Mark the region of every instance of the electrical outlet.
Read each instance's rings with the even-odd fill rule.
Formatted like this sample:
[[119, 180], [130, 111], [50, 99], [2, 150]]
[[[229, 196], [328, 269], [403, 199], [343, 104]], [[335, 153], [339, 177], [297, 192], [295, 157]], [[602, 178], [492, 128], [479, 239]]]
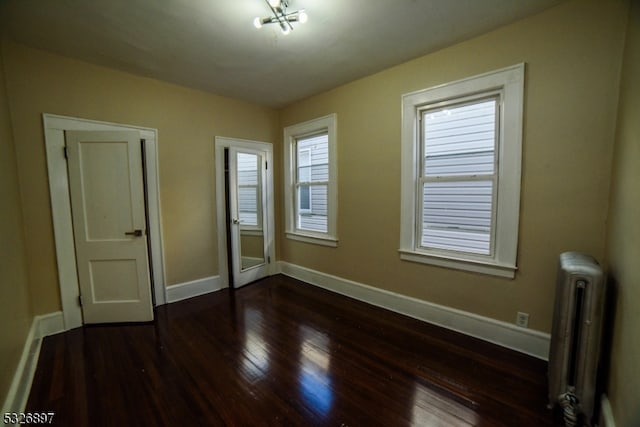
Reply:
[[521, 312], [517, 312], [516, 323], [517, 325], [521, 327], [526, 328], [528, 327], [529, 315], [528, 313]]

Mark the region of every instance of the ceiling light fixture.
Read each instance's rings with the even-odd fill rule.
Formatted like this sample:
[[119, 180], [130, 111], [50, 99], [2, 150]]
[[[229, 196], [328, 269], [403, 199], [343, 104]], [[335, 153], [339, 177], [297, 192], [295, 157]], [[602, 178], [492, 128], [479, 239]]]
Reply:
[[282, 33], [286, 35], [293, 30], [292, 22], [306, 23], [308, 19], [308, 16], [304, 10], [299, 10], [292, 12], [287, 12], [287, 8], [289, 5], [289, 0], [265, 0], [274, 16], [264, 18], [256, 17], [253, 22], [254, 26], [259, 29], [266, 24], [277, 24], [280, 26]]

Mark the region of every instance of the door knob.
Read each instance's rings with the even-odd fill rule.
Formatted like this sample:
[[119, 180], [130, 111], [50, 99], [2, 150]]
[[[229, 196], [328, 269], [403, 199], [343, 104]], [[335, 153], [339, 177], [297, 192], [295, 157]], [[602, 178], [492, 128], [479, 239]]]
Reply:
[[136, 230], [128, 232], [125, 232], [125, 235], [139, 237], [143, 235], [143, 231], [140, 229], [136, 229]]
[[241, 221], [238, 219], [235, 218], [232, 220], [233, 224], [240, 224]]

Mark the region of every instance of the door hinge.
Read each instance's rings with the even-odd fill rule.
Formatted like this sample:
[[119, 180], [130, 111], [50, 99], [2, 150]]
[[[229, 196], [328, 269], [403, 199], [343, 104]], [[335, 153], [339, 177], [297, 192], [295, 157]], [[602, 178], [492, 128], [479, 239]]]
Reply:
[[265, 162], [265, 170], [268, 170], [268, 162]]
[[63, 151], [65, 159], [68, 159], [68, 149], [66, 145], [65, 145], [63, 149]]
[[267, 263], [271, 263], [271, 259], [270, 256], [267, 256]]
[[83, 302], [82, 295], [79, 295], [78, 298], [78, 303], [81, 308], [83, 306]]

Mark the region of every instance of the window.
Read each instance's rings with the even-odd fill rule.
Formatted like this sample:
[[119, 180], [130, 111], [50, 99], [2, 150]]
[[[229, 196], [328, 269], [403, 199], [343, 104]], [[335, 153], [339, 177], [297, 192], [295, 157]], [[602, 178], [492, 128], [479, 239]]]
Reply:
[[[311, 172], [311, 148], [307, 142], [306, 145], [304, 140], [302, 145], [299, 140], [297, 145], [298, 155], [297, 169], [298, 173], [297, 185], [298, 191], [298, 222], [303, 214], [311, 215], [312, 213], [310, 192]], [[325, 133], [319, 137], [312, 137], [312, 139], [322, 139], [318, 142], [322, 145], [324, 152], [329, 143]], [[323, 228], [318, 231], [326, 232], [326, 220]], [[303, 225], [298, 227], [304, 229]], [[326, 161], [324, 165], [328, 165]]]
[[335, 114], [285, 128], [285, 184], [286, 234], [288, 238], [330, 246], [337, 246], [336, 225], [337, 197], [336, 190], [336, 150], [335, 146], [336, 132]]
[[261, 200], [260, 190], [261, 186], [259, 170], [259, 157], [253, 154], [243, 153], [238, 153], [237, 158], [238, 201], [239, 219], [243, 230], [262, 230], [262, 213], [260, 209], [261, 205], [258, 201]]
[[328, 233], [327, 191], [329, 178], [328, 147], [328, 135], [326, 131], [322, 133], [296, 139], [297, 161], [297, 180], [295, 184], [298, 190], [297, 197], [296, 226], [298, 230], [324, 233]]
[[401, 259], [508, 277], [515, 276], [519, 206], [524, 66], [520, 65], [403, 96], [402, 151], [402, 190]]
[[491, 255], [491, 238], [495, 193], [493, 189], [497, 180], [495, 168], [497, 110], [498, 100], [495, 95], [487, 99], [476, 99], [460, 104], [446, 105], [420, 111], [422, 137], [420, 142], [422, 153], [421, 175], [420, 179], [421, 199], [418, 205], [422, 207], [419, 236], [421, 248], [449, 250], [486, 255]]

